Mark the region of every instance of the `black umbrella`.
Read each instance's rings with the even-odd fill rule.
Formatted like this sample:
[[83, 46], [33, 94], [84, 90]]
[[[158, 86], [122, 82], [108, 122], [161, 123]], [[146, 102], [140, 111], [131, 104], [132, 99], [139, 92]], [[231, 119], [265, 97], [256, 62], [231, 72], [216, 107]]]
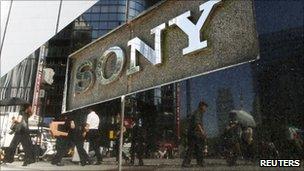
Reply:
[[29, 102], [23, 99], [16, 97], [11, 97], [13, 98], [8, 98], [1, 100], [0, 101], [0, 106], [11, 106], [22, 105], [29, 104]]

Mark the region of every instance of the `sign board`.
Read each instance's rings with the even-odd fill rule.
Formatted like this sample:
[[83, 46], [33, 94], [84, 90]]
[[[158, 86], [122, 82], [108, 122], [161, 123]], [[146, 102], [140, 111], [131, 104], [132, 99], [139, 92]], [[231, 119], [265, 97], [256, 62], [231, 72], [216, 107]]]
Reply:
[[191, 1], [169, 0], [159, 4], [133, 20], [123, 25], [74, 53], [70, 55], [69, 62], [69, 72], [66, 84], [66, 95], [63, 106], [66, 106], [67, 110], [71, 110], [143, 90], [184, 79], [222, 68], [257, 59], [258, 53], [258, 47], [257, 36], [253, 11], [253, 4], [251, 0], [244, 1], [226, 0], [199, 0]]
[[43, 83], [45, 83], [51, 85], [53, 84], [54, 80], [55, 71], [51, 68], [44, 68], [43, 71]]

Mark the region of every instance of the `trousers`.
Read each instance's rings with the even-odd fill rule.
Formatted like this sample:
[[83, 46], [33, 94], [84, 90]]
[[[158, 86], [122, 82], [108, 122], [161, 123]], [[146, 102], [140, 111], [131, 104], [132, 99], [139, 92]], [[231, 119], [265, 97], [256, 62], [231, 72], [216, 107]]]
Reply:
[[201, 137], [198, 136], [194, 134], [189, 134], [187, 138], [188, 140], [188, 146], [183, 163], [184, 164], [190, 164], [193, 155], [193, 153], [196, 159], [198, 164], [203, 164], [203, 156], [204, 144], [205, 140]]
[[96, 154], [97, 161], [102, 161], [102, 156], [100, 152], [100, 138], [99, 131], [96, 129], [90, 129], [87, 136], [88, 140], [90, 144], [91, 147], [92, 145], [94, 152], [95, 150], [95, 156]]
[[31, 139], [29, 133], [25, 132], [20, 133], [16, 132], [11, 142], [9, 147], [6, 151], [4, 161], [9, 162], [13, 162], [14, 160], [14, 155], [16, 151], [16, 149], [19, 143], [21, 143], [22, 146], [25, 153], [25, 162], [33, 162], [35, 158], [33, 150], [34, 150], [33, 147]]

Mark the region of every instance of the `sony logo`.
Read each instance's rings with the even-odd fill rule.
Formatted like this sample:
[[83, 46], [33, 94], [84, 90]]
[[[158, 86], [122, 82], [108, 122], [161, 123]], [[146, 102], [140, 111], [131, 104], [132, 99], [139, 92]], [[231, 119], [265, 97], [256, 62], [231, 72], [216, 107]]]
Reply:
[[[211, 0], [204, 3], [199, 6], [199, 10], [202, 12], [196, 24], [195, 24], [188, 19], [191, 15], [191, 11], [188, 11], [168, 21], [168, 23], [163, 23], [150, 30], [150, 34], [154, 34], [154, 49], [141, 40], [140, 38], [136, 37], [128, 41], [127, 45], [130, 47], [130, 64], [128, 69], [126, 73], [128, 76], [136, 73], [140, 71], [140, 67], [138, 64], [136, 54], [138, 52], [151, 63], [154, 65], [162, 64], [162, 55], [161, 51], [162, 45], [162, 34], [163, 30], [167, 27], [178, 27], [187, 35], [188, 39], [188, 47], [183, 49], [183, 55], [189, 54], [207, 47], [207, 40], [200, 40], [200, 32], [204, 25], [208, 17], [216, 5], [218, 5], [222, 0]], [[95, 69], [96, 77], [100, 84], [105, 85], [111, 83], [119, 78], [119, 74], [120, 75], [124, 66], [125, 61], [126, 61], [124, 52], [121, 48], [117, 46], [113, 46], [104, 52], [102, 56], [98, 59], [97, 64]], [[86, 91], [94, 82], [92, 70], [93, 70], [93, 65], [91, 61], [87, 60], [80, 65], [77, 69], [75, 91], [79, 93]], [[115, 54], [116, 58], [115, 68], [110, 77], [106, 77], [105, 71], [107, 60], [110, 56], [110, 54]]]

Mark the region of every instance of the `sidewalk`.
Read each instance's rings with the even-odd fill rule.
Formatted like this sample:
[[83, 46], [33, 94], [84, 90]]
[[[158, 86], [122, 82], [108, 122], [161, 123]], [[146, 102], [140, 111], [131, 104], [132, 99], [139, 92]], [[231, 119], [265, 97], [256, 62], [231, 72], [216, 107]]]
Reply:
[[[239, 161], [238, 166], [230, 167], [226, 165], [225, 160], [219, 159], [206, 159], [206, 166], [203, 168], [195, 166], [195, 161], [193, 161], [193, 167], [189, 168], [181, 168], [180, 163], [181, 165], [181, 159], [147, 159], [143, 161], [145, 162], [145, 166], [123, 166], [123, 170], [130, 171], [179, 171], [197, 171], [201, 170], [208, 171], [231, 171], [229, 170], [238, 171], [258, 171], [263, 170], [267, 171], [272, 170], [274, 171], [279, 170], [285, 170], [290, 171], [299, 170], [303, 170], [303, 166], [300, 168], [261, 168], [257, 165], [251, 164], [246, 164], [242, 161]], [[48, 162], [39, 162], [29, 165], [25, 167], [22, 166], [22, 162], [15, 162], [11, 164], [1, 165], [0, 168], [1, 171], [18, 170], [40, 171], [45, 170], [49, 171], [70, 170], [78, 171], [85, 170], [108, 170], [110, 171], [119, 170], [114, 158], [107, 158], [102, 164], [97, 166], [93, 165], [83, 166], [73, 163], [69, 159], [65, 159], [64, 162], [65, 166], [60, 167], [52, 165]]]

